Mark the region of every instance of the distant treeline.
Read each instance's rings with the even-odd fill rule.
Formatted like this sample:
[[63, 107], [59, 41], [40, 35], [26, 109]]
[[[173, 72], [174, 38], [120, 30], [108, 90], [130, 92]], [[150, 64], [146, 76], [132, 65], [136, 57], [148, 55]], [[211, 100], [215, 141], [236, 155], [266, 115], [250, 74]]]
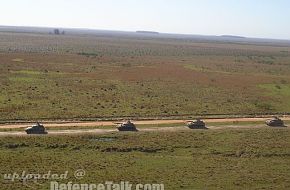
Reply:
[[65, 31], [63, 30], [64, 31], [60, 31], [60, 29], [54, 29], [52, 33], [51, 31], [50, 34], [61, 35], [65, 35]]

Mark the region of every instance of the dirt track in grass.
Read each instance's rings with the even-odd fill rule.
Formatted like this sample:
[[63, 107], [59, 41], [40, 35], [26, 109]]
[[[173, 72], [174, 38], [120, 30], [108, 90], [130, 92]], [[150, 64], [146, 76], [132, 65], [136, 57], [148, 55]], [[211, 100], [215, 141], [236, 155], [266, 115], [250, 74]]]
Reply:
[[[77, 130], [55, 130], [49, 131], [48, 129], [48, 135], [71, 135], [90, 134], [104, 134], [109, 133], [118, 132], [117, 129], [79, 129]], [[170, 132], [179, 131], [187, 131], [191, 130], [185, 127], [150, 127], [152, 128], [147, 128], [139, 129], [138, 133], [139, 132], [143, 132], [164, 131], [172, 131]], [[221, 127], [211, 126], [207, 128], [210, 129], [225, 129], [234, 128], [238, 129], [242, 128], [244, 129], [255, 128], [259, 128], [263, 126], [256, 126], [252, 127], [246, 126], [231, 126]], [[0, 132], [0, 137], [3, 136], [21, 136], [28, 135], [24, 132]]]
[[[83, 122], [79, 122], [75, 121], [71, 122], [65, 121], [49, 121], [44, 123], [46, 127], [51, 128], [56, 127], [54, 128], [69, 127], [90, 127], [107, 126], [111, 126], [116, 125], [115, 123], [120, 121], [103, 121]], [[265, 118], [260, 117], [262, 118], [237, 118], [217, 119], [204, 119], [205, 122], [210, 124], [211, 123], [223, 123], [244, 122], [261, 122], [271, 118]], [[180, 123], [180, 124], [188, 122], [185, 120], [145, 120], [143, 121], [132, 121], [137, 125], [149, 125], [170, 124], [176, 124]], [[25, 128], [32, 125], [31, 124], [31, 123], [26, 122], [28, 123], [10, 124], [0, 124], [0, 129], [12, 129]], [[290, 116], [286, 117], [281, 118], [286, 121], [290, 121]]]
[[[232, 122], [259, 122], [264, 121], [269, 118], [233, 118], [229, 119], [205, 119], [204, 121], [208, 124], [207, 126], [209, 130], [235, 129], [243, 129], [264, 128], [268, 128], [264, 125], [258, 124], [246, 125], [232, 124]], [[103, 122], [98, 121], [94, 122], [50, 122], [44, 125], [50, 128], [57, 127], [61, 128], [62, 127], [87, 127], [106, 126], [110, 126], [115, 125], [116, 122], [109, 121]], [[118, 132], [117, 129], [95, 129], [80, 129], [58, 130], [48, 130], [49, 135], [65, 135], [94, 134], [103, 134], [115, 132]], [[134, 121], [138, 129], [138, 125], [147, 125], [168, 124], [183, 124], [187, 121], [183, 120], [151, 120], [149, 121]], [[182, 127], [153, 127], [143, 128], [139, 129], [139, 132], [162, 131], [190, 131], [186, 126]], [[0, 129], [11, 129], [24, 128], [30, 125], [25, 123], [23, 124], [10, 124], [0, 125]], [[17, 131], [13, 132], [0, 132], [0, 136], [19, 136], [26, 135], [26, 133]], [[290, 117], [284, 117], [283, 120], [290, 121]], [[223, 125], [214, 125], [217, 123], [230, 123]]]

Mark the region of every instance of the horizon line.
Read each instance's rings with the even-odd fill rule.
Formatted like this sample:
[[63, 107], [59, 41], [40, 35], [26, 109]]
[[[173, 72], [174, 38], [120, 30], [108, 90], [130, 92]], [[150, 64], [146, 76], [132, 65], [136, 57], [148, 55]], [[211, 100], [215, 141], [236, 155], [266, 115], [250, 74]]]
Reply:
[[139, 31], [150, 32], [156, 32], [160, 34], [176, 35], [193, 36], [202, 36], [207, 37], [205, 36], [212, 37], [238, 37], [246, 39], [258, 39], [273, 40], [290, 41], [290, 39], [282, 38], [261, 37], [254, 37], [241, 35], [227, 34], [223, 34], [219, 35], [215, 34], [204, 34], [184, 33], [177, 33], [165, 32], [161, 32], [153, 30], [144, 30], [142, 29], [134, 31], [135, 30], [128, 30], [108, 29], [93, 28], [83, 27], [73, 27], [53, 26], [43, 26], [23, 25], [4, 25], [0, 24], [0, 27], [18, 27], [37, 28], [56, 29], [63, 29], [80, 30], [84, 30], [101, 31], [120, 32], [122, 32], [135, 33]]

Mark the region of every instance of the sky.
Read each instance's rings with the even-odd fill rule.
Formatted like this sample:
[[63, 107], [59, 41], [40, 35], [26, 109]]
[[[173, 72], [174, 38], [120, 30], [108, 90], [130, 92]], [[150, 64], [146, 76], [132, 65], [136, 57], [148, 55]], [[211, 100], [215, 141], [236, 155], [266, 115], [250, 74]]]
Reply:
[[0, 25], [19, 26], [41, 26], [50, 27], [83, 28], [129, 31], [145, 30], [166, 33], [195, 34], [206, 35], [233, 35], [251, 37], [282, 39], [290, 39], [290, 0], [0, 0]]

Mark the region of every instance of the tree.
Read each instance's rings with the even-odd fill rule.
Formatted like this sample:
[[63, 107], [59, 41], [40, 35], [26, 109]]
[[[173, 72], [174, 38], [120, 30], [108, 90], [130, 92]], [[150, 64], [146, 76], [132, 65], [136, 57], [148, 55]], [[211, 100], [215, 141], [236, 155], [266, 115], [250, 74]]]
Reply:
[[54, 29], [54, 33], [55, 35], [59, 35], [60, 33], [59, 29]]

